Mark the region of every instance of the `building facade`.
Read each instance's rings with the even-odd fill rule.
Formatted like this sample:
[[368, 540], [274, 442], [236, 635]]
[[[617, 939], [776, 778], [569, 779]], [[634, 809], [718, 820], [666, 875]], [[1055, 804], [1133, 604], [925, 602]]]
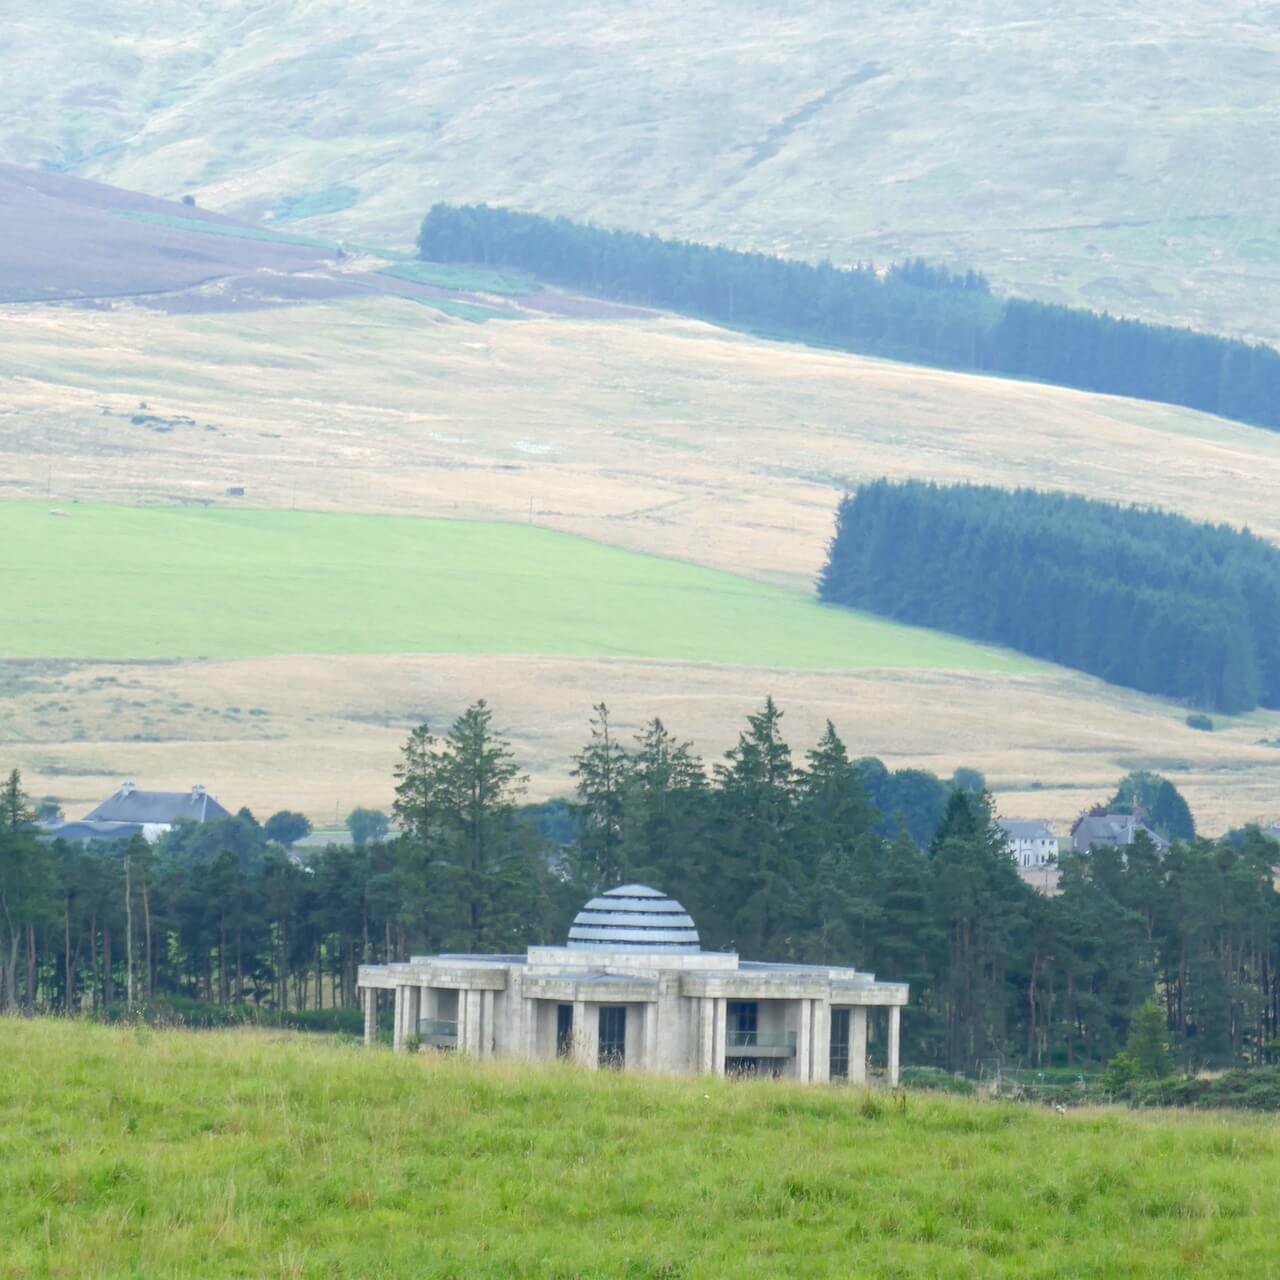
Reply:
[[1043, 868], [1056, 862], [1059, 850], [1058, 839], [1047, 825], [1041, 822], [998, 819], [997, 825], [1005, 835], [1010, 855], [1019, 868]]
[[591, 900], [576, 917], [566, 946], [531, 946], [524, 955], [438, 955], [358, 968], [367, 1044], [374, 1043], [378, 992], [394, 993], [394, 1048], [454, 1049], [482, 1058], [567, 1059], [587, 1068], [635, 1069], [670, 1074], [754, 1074], [807, 1082], [866, 1081], [869, 1018], [883, 1023], [888, 1082], [898, 1083], [901, 1008], [908, 1000], [908, 985], [880, 981], [856, 968], [744, 962], [734, 953], [702, 951], [694, 923], [679, 903], [646, 886], [627, 884]]

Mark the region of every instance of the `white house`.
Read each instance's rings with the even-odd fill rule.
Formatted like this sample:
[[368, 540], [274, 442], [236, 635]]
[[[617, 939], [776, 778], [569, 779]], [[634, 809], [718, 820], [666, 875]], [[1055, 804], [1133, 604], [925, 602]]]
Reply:
[[1047, 825], [1041, 822], [998, 819], [997, 824], [1005, 834], [1010, 855], [1020, 868], [1039, 868], [1049, 866], [1056, 862], [1059, 850], [1058, 839]]
[[736, 954], [703, 951], [694, 923], [679, 903], [646, 885], [625, 885], [592, 899], [575, 918], [566, 946], [533, 946], [523, 955], [447, 955], [412, 957], [408, 962], [360, 966], [357, 979], [364, 1003], [366, 1044], [374, 1043], [378, 991], [394, 992], [394, 1046], [461, 1050], [480, 1058], [569, 1059], [587, 1068], [635, 1069], [672, 1074], [762, 1074], [805, 1082], [866, 1081], [869, 1015], [885, 1022], [888, 1082], [898, 1082], [901, 1008], [908, 1000], [908, 985], [881, 981], [854, 968], [741, 961]]

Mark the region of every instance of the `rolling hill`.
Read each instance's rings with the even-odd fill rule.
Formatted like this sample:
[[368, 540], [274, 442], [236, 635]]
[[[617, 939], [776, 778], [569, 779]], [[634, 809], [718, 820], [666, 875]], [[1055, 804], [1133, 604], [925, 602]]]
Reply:
[[99, 179], [173, 199], [191, 191], [206, 208], [315, 233], [408, 247], [420, 216], [435, 199], [486, 200], [638, 229], [844, 263], [918, 255], [987, 271], [998, 285], [1040, 297], [1277, 341], [1280, 330], [1270, 299], [1280, 282], [1280, 100], [1273, 88], [1280, 43], [1280, 7], [1269, 0], [1181, 0], [1157, 7], [1090, 0], [1064, 7], [1037, 0], [849, 6], [666, 0], [640, 8], [593, 0], [546, 8], [498, 0], [461, 7], [431, 0], [403, 4], [125, 0], [97, 6], [50, 0], [8, 27], [0, 100], [0, 160]]
[[[814, 656], [811, 643], [764, 644], [776, 619], [805, 611], [842, 490], [879, 474], [1033, 485], [1160, 505], [1279, 537], [1280, 437], [1182, 410], [989, 378], [962, 376], [747, 337], [686, 319], [595, 303], [490, 272], [409, 262], [388, 251], [272, 232], [69, 177], [8, 173], [0, 216], [0, 280], [25, 277], [57, 299], [0, 306], [0, 500], [24, 500], [49, 541], [33, 549], [40, 603], [67, 641], [0, 645], [0, 759], [21, 765], [35, 793], [59, 795], [74, 813], [122, 776], [182, 787], [202, 778], [228, 801], [268, 812], [288, 803], [329, 819], [360, 803], [386, 806], [398, 745], [420, 718], [438, 726], [476, 696], [491, 699], [542, 796], [563, 789], [593, 701], [608, 700], [625, 735], [656, 713], [714, 759], [767, 691], [780, 699], [797, 749], [813, 743], [830, 716], [855, 752], [947, 773], [961, 763], [986, 770], [1007, 813], [1067, 820], [1135, 766], [1173, 775], [1209, 829], [1275, 813], [1278, 721], [1263, 714], [1221, 723], [1213, 735], [1187, 729], [1181, 708], [1048, 667], [1020, 673], [966, 669], [936, 659], [853, 670]], [[139, 619], [122, 618], [131, 558], [159, 553], [139, 534], [100, 575], [52, 553], [87, 521], [93, 503], [171, 508], [137, 515], [192, 530], [344, 512], [533, 526], [670, 561], [660, 572], [727, 571], [756, 602], [721, 651], [634, 644], [569, 653], [524, 639], [520, 654], [473, 635], [435, 644], [406, 626], [369, 644], [343, 587], [315, 581], [291, 636], [281, 608], [261, 625], [283, 645], [174, 644], [164, 589], [144, 598]], [[213, 601], [231, 605], [244, 584], [225, 572], [209, 582]], [[87, 228], [100, 250], [77, 255], [57, 251]], [[132, 261], [146, 291], [130, 293]], [[129, 644], [102, 645], [132, 627]]]

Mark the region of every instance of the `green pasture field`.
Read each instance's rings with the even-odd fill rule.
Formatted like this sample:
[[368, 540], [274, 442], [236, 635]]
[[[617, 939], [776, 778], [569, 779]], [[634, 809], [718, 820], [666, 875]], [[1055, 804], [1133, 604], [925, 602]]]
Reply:
[[810, 596], [689, 564], [655, 558], [524, 525], [277, 511], [72, 505], [60, 517], [39, 503], [0, 503], [0, 540], [6, 564], [2, 658], [234, 658], [288, 654], [500, 654], [646, 658], [807, 669], [920, 668], [971, 671], [1028, 671], [1037, 665], [1014, 655], [825, 605]]
[[46, 1020], [0, 1020], [0, 1278], [231, 1277], [448, 1278], [774, 1280], [783, 1277], [1077, 1278], [1274, 1275], [1274, 1224], [1280, 1211], [1280, 1131], [1274, 1118], [1089, 1110], [1060, 1115], [1046, 1108], [828, 1087], [589, 1074], [561, 1065], [478, 1064], [434, 1054], [409, 1057], [277, 1031], [153, 1031]]

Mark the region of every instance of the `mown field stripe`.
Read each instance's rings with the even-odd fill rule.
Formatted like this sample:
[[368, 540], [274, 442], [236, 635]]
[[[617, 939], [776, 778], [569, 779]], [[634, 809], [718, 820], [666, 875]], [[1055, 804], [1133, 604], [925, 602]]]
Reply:
[[0, 544], [6, 548], [5, 624], [0, 634], [0, 658], [230, 658], [292, 654], [446, 653], [467, 655], [610, 656], [809, 669], [873, 668], [1028, 671], [1037, 665], [1006, 652], [820, 604], [815, 598], [713, 570], [612, 548], [572, 536], [521, 525], [282, 511], [67, 505], [61, 517], [40, 503], [0, 503]]

